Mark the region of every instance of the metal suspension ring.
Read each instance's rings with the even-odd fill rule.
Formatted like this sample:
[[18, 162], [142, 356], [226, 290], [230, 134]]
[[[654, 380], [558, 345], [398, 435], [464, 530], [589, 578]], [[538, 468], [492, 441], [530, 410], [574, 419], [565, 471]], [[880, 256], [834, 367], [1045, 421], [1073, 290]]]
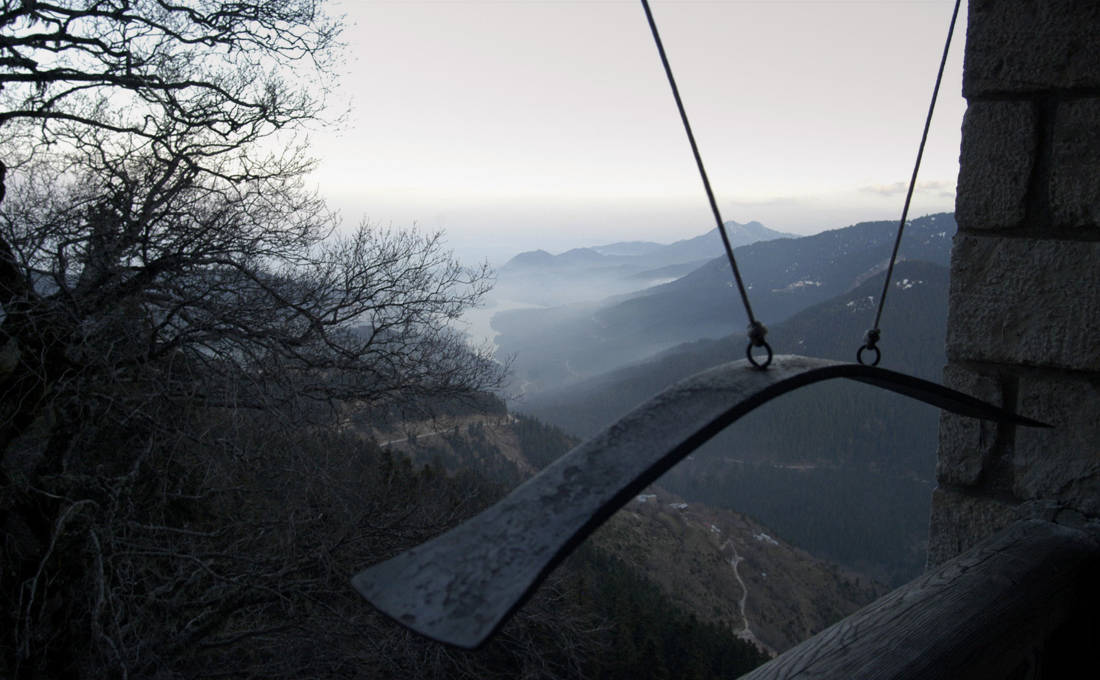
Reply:
[[[881, 350], [876, 346], [881, 336], [880, 330], [876, 327], [868, 330], [865, 334], [864, 339], [864, 343], [859, 349], [857, 353], [857, 362], [863, 365], [877, 366], [881, 359]], [[869, 364], [864, 360], [863, 355], [865, 350], [873, 351], [875, 354], [873, 362]]]
[[[766, 369], [771, 364], [773, 357], [773, 353], [772, 349], [766, 340], [767, 328], [759, 321], [753, 320], [749, 325], [747, 334], [750, 341], [746, 348], [746, 356], [751, 365], [760, 370]], [[753, 355], [753, 347], [763, 347], [767, 353], [766, 358], [761, 362]]]
[[[879, 348], [867, 345], [861, 346], [857, 352], [857, 360], [859, 364], [873, 367], [878, 365], [881, 359], [881, 352]], [[869, 364], [863, 359], [863, 353], [867, 350], [875, 352], [873, 361]]]
[[771, 364], [773, 357], [773, 351], [769, 344], [765, 342], [762, 346], [767, 352], [766, 358], [761, 363], [752, 352], [754, 345], [751, 341], [746, 348], [746, 355], [748, 360], [752, 365], [754, 367], [761, 370], [765, 369]]

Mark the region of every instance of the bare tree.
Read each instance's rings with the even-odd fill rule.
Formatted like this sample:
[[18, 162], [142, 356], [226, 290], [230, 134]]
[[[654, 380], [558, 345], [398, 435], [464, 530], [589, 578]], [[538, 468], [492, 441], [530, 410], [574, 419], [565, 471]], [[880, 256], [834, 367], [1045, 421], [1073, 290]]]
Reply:
[[[301, 174], [310, 166], [291, 136], [301, 123], [315, 119], [323, 107], [340, 25], [322, 12], [320, 0], [190, 0], [182, 3], [157, 0], [2, 0], [0, 10], [0, 197], [3, 201], [6, 169], [24, 167], [45, 155], [59, 173], [74, 151], [101, 167], [137, 152], [187, 173], [211, 173], [229, 179]], [[6, 311], [31, 292], [32, 282], [24, 280], [11, 251], [12, 244], [0, 240], [0, 303]], [[258, 152], [257, 142], [268, 139], [270, 148], [290, 148], [292, 152], [279, 154]]]
[[[290, 632], [264, 628], [278, 609], [282, 626], [295, 628], [300, 607], [330, 607], [336, 575], [316, 558], [348, 543], [355, 523], [379, 521], [358, 513], [338, 530], [319, 530], [318, 496], [264, 487], [269, 462], [289, 485], [336, 464], [317, 448], [318, 461], [272, 457], [272, 438], [257, 444], [232, 426], [245, 410], [261, 414], [268, 429], [317, 403], [339, 400], [371, 403], [466, 394], [498, 384], [504, 370], [450, 329], [453, 320], [484, 294], [491, 282], [487, 268], [464, 268], [444, 249], [439, 235], [362, 226], [342, 234], [332, 213], [302, 182], [311, 165], [295, 135], [320, 112], [339, 30], [313, 0], [104, 0], [0, 1], [0, 607], [0, 677], [197, 674], [195, 645], [237, 650], [239, 639], [291, 640]], [[144, 610], [181, 617], [157, 628]], [[298, 498], [256, 503], [264, 491]]]
[[217, 1], [63, 0], [0, 3], [0, 137], [8, 164], [0, 164], [0, 191], [7, 193], [0, 225], [0, 338], [12, 366], [0, 375], [8, 410], [0, 415], [0, 451], [30, 427], [47, 403], [82, 376], [99, 381], [124, 373], [132, 384], [139, 369], [173, 363], [172, 379], [156, 374], [156, 395], [205, 399], [209, 403], [256, 405], [298, 397], [365, 399], [479, 389], [501, 375], [485, 357], [470, 353], [446, 325], [487, 290], [488, 271], [463, 269], [441, 248], [440, 236], [362, 228], [347, 237], [330, 237], [335, 223], [321, 201], [302, 189], [301, 177], [312, 166], [293, 136], [302, 122], [315, 119], [323, 102], [340, 26], [322, 12], [318, 0]]
[[344, 236], [334, 233], [335, 222], [320, 200], [301, 189], [301, 177], [293, 172], [231, 181], [177, 162], [164, 162], [139, 150], [96, 168], [67, 166], [61, 173], [45, 162], [23, 181], [13, 181], [0, 213], [0, 237], [9, 244], [19, 279], [28, 283], [21, 306], [14, 304], [0, 331], [24, 322], [27, 328], [10, 336], [37, 349], [28, 371], [44, 377], [55, 393], [89, 379], [103, 385], [125, 378], [134, 397], [199, 400], [206, 405], [265, 407], [303, 398], [376, 401], [389, 397], [446, 396], [493, 387], [503, 374], [489, 356], [470, 349], [450, 324], [487, 291], [492, 281], [487, 267], [464, 268], [443, 248], [439, 235], [361, 227]]
[[[431, 679], [540, 678], [579, 678], [602, 642], [593, 617], [580, 606], [568, 570], [557, 574], [488, 647], [475, 653], [456, 650], [422, 639], [373, 610], [351, 592], [347, 576], [363, 565], [389, 556], [447, 528], [494, 500], [496, 492], [474, 477], [453, 478], [414, 467], [344, 433], [287, 429], [268, 413], [225, 410], [220, 418], [203, 418], [202, 433], [163, 433], [172, 438], [142, 452], [143, 463], [100, 477], [107, 492], [92, 493], [64, 507], [63, 524], [17, 632], [31, 644], [49, 650], [58, 629], [56, 602], [61, 598], [74, 631], [52, 675], [68, 670], [92, 677], [388, 678]], [[82, 559], [83, 570], [73, 574], [72, 561]]]
[[161, 145], [168, 131], [187, 142], [189, 155], [196, 160], [229, 153], [238, 154], [254, 141], [319, 114], [326, 78], [315, 77], [331, 68], [340, 24], [322, 13], [320, 0], [191, 0], [175, 2], [160, 0], [5, 0], [0, 3], [0, 129], [9, 139], [18, 136], [28, 144], [18, 153], [34, 152], [81, 129], [96, 128]]
[[[230, 178], [210, 162], [200, 169], [178, 156], [162, 158], [147, 144], [121, 154], [92, 130], [72, 144], [63, 164], [43, 153], [19, 168], [0, 207], [0, 237], [8, 248], [9, 271], [16, 282], [3, 306], [0, 436], [4, 526], [3, 583], [7, 639], [1, 642], [12, 662], [11, 677], [73, 672], [60, 648], [83, 649], [90, 676], [109, 668], [149, 669], [159, 658], [177, 664], [195, 654], [188, 644], [288, 632], [267, 630], [257, 610], [286, 603], [271, 593], [280, 588], [313, 598], [311, 587], [332, 589], [331, 572], [296, 581], [298, 570], [316, 570], [316, 555], [286, 549], [306, 527], [291, 505], [268, 522], [235, 518], [223, 488], [208, 498], [207, 486], [222, 487], [234, 479], [204, 457], [225, 452], [221, 448], [191, 443], [186, 456], [170, 453], [198, 436], [221, 411], [248, 409], [294, 415], [305, 402], [394, 400], [467, 394], [499, 384], [504, 368], [468, 346], [449, 324], [489, 288], [489, 271], [462, 267], [443, 248], [438, 235], [360, 227], [346, 235], [334, 234], [335, 220], [293, 170]], [[148, 587], [167, 597], [174, 585], [176, 607], [194, 613], [186, 630], [152, 626], [136, 613]], [[191, 529], [192, 515], [219, 513], [225, 525]], [[272, 532], [259, 540], [248, 531], [264, 525]], [[103, 618], [108, 611], [121, 611], [125, 624]], [[285, 612], [281, 625], [297, 631], [294, 618]], [[90, 640], [79, 623], [94, 623]], [[324, 468], [295, 467], [304, 476]]]
[[[311, 166], [291, 137], [301, 124], [318, 116], [334, 58], [339, 24], [325, 15], [318, 0], [195, 1], [127, 0], [60, 0], [56, 2], [3, 1], [0, 12], [0, 202], [10, 188], [23, 202], [5, 209], [6, 232], [0, 236], [0, 304], [5, 316], [0, 333], [11, 367], [0, 379], [7, 409], [0, 417], [0, 451], [35, 422], [48, 385], [82, 368], [72, 349], [74, 327], [85, 333], [96, 333], [95, 306], [118, 317], [147, 280], [192, 267], [163, 234], [176, 227], [164, 219], [178, 211], [191, 212], [190, 229], [201, 229], [201, 240], [228, 207], [239, 236], [235, 245], [224, 238], [210, 250], [262, 258], [264, 248], [281, 245], [285, 249], [317, 236], [321, 205], [304, 197], [294, 182]], [[251, 234], [275, 225], [279, 234], [264, 238], [250, 254], [243, 248]], [[140, 243], [162, 248], [140, 263], [133, 258]], [[50, 199], [32, 216], [29, 203], [43, 196]], [[177, 246], [197, 236], [192, 231], [179, 234]], [[294, 225], [277, 225], [272, 220], [290, 216]], [[110, 357], [128, 343], [118, 340]]]

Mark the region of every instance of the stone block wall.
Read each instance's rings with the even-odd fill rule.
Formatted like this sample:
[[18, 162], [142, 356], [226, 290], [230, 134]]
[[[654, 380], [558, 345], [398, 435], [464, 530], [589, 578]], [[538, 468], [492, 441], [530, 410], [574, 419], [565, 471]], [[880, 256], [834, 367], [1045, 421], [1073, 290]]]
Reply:
[[953, 249], [945, 383], [1054, 425], [1049, 431], [998, 425], [945, 415], [941, 419], [937, 480], [930, 525], [929, 566], [936, 566], [1018, 518], [1037, 517], [1078, 525], [1100, 522], [1100, 3], [1096, 0], [970, 0], [963, 87], [968, 106], [964, 121], [956, 209], [959, 231]]

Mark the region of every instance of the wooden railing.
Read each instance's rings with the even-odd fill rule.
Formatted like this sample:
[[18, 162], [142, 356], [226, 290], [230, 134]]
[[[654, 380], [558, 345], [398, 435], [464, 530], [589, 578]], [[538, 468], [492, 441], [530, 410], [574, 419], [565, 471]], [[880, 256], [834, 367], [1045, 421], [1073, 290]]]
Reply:
[[1030, 520], [1016, 523], [955, 558], [894, 591], [746, 675], [740, 680], [817, 679], [901, 679], [1020, 680], [1100, 677], [1100, 666], [1094, 659], [1100, 643], [1100, 542], [1095, 534], [1044, 521]]

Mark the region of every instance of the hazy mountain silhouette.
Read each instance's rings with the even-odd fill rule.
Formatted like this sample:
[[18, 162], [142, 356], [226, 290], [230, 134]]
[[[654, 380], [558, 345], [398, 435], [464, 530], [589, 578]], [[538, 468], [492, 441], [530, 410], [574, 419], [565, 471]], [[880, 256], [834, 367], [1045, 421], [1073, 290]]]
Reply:
[[[600, 246], [575, 248], [555, 256], [543, 250], [528, 251], [517, 255], [500, 268], [501, 273], [517, 273], [529, 268], [571, 268], [597, 266], [602, 267], [626, 266], [643, 270], [711, 258], [723, 253], [724, 249], [717, 229], [713, 229], [705, 234], [667, 244], [639, 241], [621, 242]], [[732, 246], [737, 247], [763, 241], [796, 237], [795, 235], [772, 230], [755, 221], [744, 224], [731, 221], [725, 223], [727, 234]]]
[[[528, 251], [517, 255], [499, 268], [494, 298], [508, 301], [547, 306], [596, 301], [609, 296], [633, 292], [641, 288], [667, 282], [684, 274], [725, 251], [715, 228], [703, 235], [666, 244], [641, 241], [621, 242], [600, 246], [574, 249], [555, 255], [543, 250]], [[793, 236], [769, 229], [755, 221], [745, 225], [730, 221], [726, 225], [731, 242], [735, 246], [749, 244], [763, 240], [785, 238]]]
[[[493, 328], [498, 331], [497, 344], [504, 355], [515, 355], [514, 373], [519, 391], [529, 393], [564, 385], [640, 360], [681, 343], [743, 332], [747, 322], [725, 257], [716, 257], [684, 276], [670, 282], [600, 301], [545, 309], [511, 310], [493, 316]], [[896, 222], [864, 223], [811, 236], [760, 242], [738, 248], [736, 254], [757, 317], [767, 324], [779, 323], [802, 310], [853, 289], [885, 269], [893, 244]], [[907, 227], [900, 251], [902, 260], [923, 260], [947, 266], [956, 225], [952, 214], [938, 214], [915, 219]], [[861, 324], [870, 325], [870, 312]]]

